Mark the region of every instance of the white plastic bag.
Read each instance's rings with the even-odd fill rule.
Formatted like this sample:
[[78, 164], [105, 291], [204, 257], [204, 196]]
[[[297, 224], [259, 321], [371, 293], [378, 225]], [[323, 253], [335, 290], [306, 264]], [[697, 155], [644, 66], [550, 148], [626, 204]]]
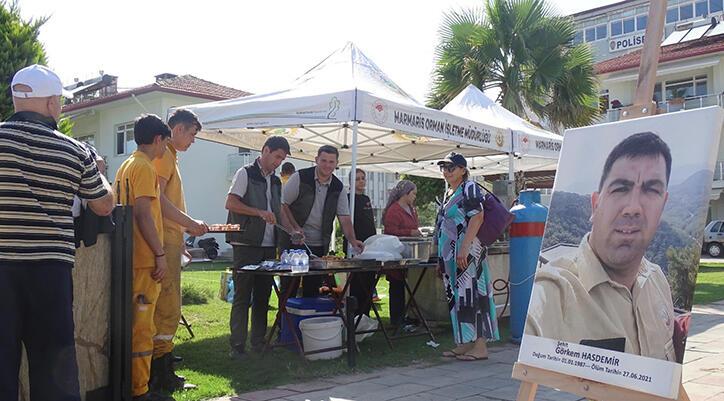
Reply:
[[370, 260], [370, 259], [383, 262], [388, 261], [396, 260], [400, 260], [402, 257], [400, 253], [396, 253], [383, 251], [379, 251], [369, 250], [365, 249], [363, 253], [354, 256], [355, 259], [365, 259]]
[[405, 247], [398, 238], [398, 237], [390, 235], [379, 234], [371, 237], [364, 241], [365, 248], [361, 254], [355, 256], [355, 258], [362, 259], [374, 259], [380, 261], [400, 260], [402, 258], [401, 254]]
[[401, 253], [404, 251], [405, 247], [399, 239], [398, 237], [390, 235], [379, 234], [371, 237], [364, 241], [365, 249], [366, 250], [382, 251], [394, 253]]
[[[366, 315], [361, 315], [360, 321], [357, 327], [358, 332], [359, 331], [376, 330], [378, 327], [378, 321]], [[366, 338], [367, 338], [373, 335], [375, 333], [366, 333], [362, 334], [358, 334], [355, 336], [357, 344]]]

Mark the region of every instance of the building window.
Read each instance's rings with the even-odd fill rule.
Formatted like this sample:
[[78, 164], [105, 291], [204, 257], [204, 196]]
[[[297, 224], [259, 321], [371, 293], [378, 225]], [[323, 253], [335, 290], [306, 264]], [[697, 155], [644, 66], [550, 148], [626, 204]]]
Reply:
[[606, 39], [608, 31], [608, 24], [601, 24], [603, 25], [598, 25], [594, 27], [587, 28], [585, 31], [585, 42], [591, 42], [599, 40]]
[[579, 44], [583, 42], [583, 31], [576, 31], [573, 41], [573, 44]]
[[706, 16], [710, 13], [722, 12], [722, 0], [697, 0], [695, 1], [682, 1], [678, 7], [672, 7], [667, 9], [666, 24], [674, 23], [678, 21], [685, 21], [697, 17], [697, 18]]
[[691, 4], [684, 4], [686, 5], [681, 5], [679, 8], [679, 20], [685, 20], [693, 18], [693, 5]]
[[647, 15], [642, 15], [637, 17], [636, 18], [636, 26], [637, 30], [645, 30], [647, 25]]
[[673, 23], [677, 21], [678, 21], [678, 15], [679, 17], [678, 11], [679, 11], [677, 7], [673, 7], [675, 8], [671, 8], [667, 9], [666, 19], [666, 23]]
[[619, 19], [615, 20], [610, 23], [610, 33], [611, 37], [613, 37], [631, 33], [637, 31], [642, 31], [646, 29], [647, 21], [647, 14], [643, 14], [637, 16], [623, 19]]
[[612, 21], [610, 25], [611, 35], [613, 37], [623, 34], [623, 27], [621, 19], [616, 21]]
[[706, 75], [701, 75], [691, 78], [665, 82], [665, 86], [666, 100], [669, 100], [673, 98], [686, 98], [698, 96], [705, 96], [708, 92]]
[[610, 103], [609, 102], [609, 90], [607, 89], [603, 89], [599, 95], [599, 109], [601, 113], [606, 113], [609, 108]]
[[120, 155], [129, 154], [136, 150], [137, 146], [134, 139], [134, 122], [130, 122], [116, 126], [116, 155]]
[[709, 11], [712, 13], [721, 12], [724, 8], [723, 0], [709, 0]]
[[695, 95], [698, 96], [704, 96], [708, 94], [707, 81], [706, 76], [700, 76], [695, 78]]
[[607, 35], [607, 26], [608, 25], [604, 24], [596, 27], [596, 40], [606, 39]]
[[695, 15], [698, 17], [702, 16], [706, 16], [708, 13], [708, 1], [706, 0], [702, 0], [704, 1], [697, 1], [695, 4]]

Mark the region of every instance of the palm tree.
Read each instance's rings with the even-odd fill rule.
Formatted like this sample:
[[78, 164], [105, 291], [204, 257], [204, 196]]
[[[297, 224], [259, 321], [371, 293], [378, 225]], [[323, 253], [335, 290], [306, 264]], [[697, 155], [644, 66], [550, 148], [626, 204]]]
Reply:
[[497, 101], [505, 108], [520, 116], [532, 120], [532, 113], [555, 126], [571, 127], [589, 125], [598, 115], [598, 86], [593, 67], [593, 56], [587, 45], [573, 45], [575, 29], [571, 18], [556, 15], [544, 0], [487, 0], [484, 13], [481, 9], [454, 11], [445, 14], [440, 30], [440, 42], [437, 48], [432, 90], [427, 103], [432, 107], [440, 108], [446, 104], [470, 83], [481, 89], [499, 88], [500, 92]]

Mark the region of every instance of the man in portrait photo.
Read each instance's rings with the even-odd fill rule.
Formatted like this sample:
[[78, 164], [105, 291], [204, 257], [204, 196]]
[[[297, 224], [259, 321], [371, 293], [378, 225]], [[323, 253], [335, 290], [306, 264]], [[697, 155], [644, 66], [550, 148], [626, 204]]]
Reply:
[[643, 257], [658, 228], [668, 197], [668, 188], [672, 161], [669, 146], [657, 135], [648, 131], [629, 136], [613, 148], [604, 165], [597, 191], [591, 194], [591, 231], [584, 236], [575, 252], [551, 261], [537, 271], [525, 329], [526, 334], [629, 353], [669, 361], [676, 361], [672, 337], [674, 330], [674, 309], [667, 279], [659, 266]]

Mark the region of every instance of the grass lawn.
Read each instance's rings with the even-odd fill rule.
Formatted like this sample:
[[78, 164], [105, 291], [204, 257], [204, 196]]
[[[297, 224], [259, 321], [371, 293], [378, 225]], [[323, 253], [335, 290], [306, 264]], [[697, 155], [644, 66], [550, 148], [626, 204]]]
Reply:
[[[228, 264], [195, 264], [183, 271], [183, 282], [205, 287], [213, 291], [214, 297], [208, 304], [183, 306], [183, 314], [192, 326], [195, 336], [192, 340], [184, 327], [178, 327], [175, 353], [186, 358], [178, 373], [187, 377], [188, 381], [199, 386], [196, 390], [174, 393], [176, 400], [199, 400], [238, 393], [351, 372], [344, 357], [329, 361], [304, 362], [297, 354], [286, 349], [278, 348], [263, 357], [252, 354], [246, 362], [239, 362], [228, 357], [229, 318], [231, 305], [217, 298], [221, 273]], [[377, 333], [361, 342], [356, 371], [370, 371], [378, 367], [395, 366], [406, 366], [416, 362], [437, 362], [441, 351], [453, 346], [451, 327], [447, 324], [434, 329], [436, 339], [441, 345], [436, 350], [424, 344], [430, 339], [425, 336], [413, 337], [393, 341], [394, 349], [390, 350], [381, 334]], [[388, 319], [387, 293], [388, 289], [387, 280], [381, 279], [377, 288], [382, 301], [379, 305], [384, 319]], [[276, 311], [277, 299], [273, 293], [268, 321], [272, 325]], [[501, 338], [505, 341], [509, 339], [508, 322], [501, 324]]]
[[695, 289], [694, 304], [706, 304], [724, 299], [724, 264], [701, 264], [697, 277], [697, 284]]
[[[199, 400], [238, 393], [351, 372], [344, 357], [330, 361], [304, 362], [296, 353], [283, 349], [276, 349], [264, 357], [252, 354], [246, 362], [237, 362], [228, 357], [229, 318], [231, 305], [217, 298], [221, 272], [229, 265], [225, 263], [192, 264], [183, 274], [183, 282], [209, 289], [214, 297], [208, 304], [183, 306], [183, 314], [190, 323], [196, 336], [192, 340], [185, 328], [180, 327], [176, 339], [176, 353], [184, 357], [185, 361], [180, 367], [179, 374], [185, 375], [188, 381], [199, 386], [197, 390], [174, 393], [176, 400]], [[423, 336], [396, 340], [394, 350], [389, 350], [382, 336], [378, 333], [360, 344], [361, 353], [358, 357], [356, 371], [368, 371], [387, 366], [404, 366], [419, 362], [434, 363], [440, 361], [439, 355], [442, 350], [452, 347], [452, 337], [449, 325], [443, 325], [435, 329], [436, 340], [442, 344], [436, 350], [426, 345], [428, 338]], [[724, 264], [703, 264], [699, 270], [694, 304], [704, 304], [724, 299]], [[385, 279], [379, 281], [378, 291], [383, 301], [379, 304], [384, 320], [388, 318], [387, 292], [389, 288]], [[272, 294], [268, 323], [272, 323], [276, 312], [277, 298]], [[501, 336], [505, 342], [509, 337], [508, 323], [504, 320], [501, 324]]]

